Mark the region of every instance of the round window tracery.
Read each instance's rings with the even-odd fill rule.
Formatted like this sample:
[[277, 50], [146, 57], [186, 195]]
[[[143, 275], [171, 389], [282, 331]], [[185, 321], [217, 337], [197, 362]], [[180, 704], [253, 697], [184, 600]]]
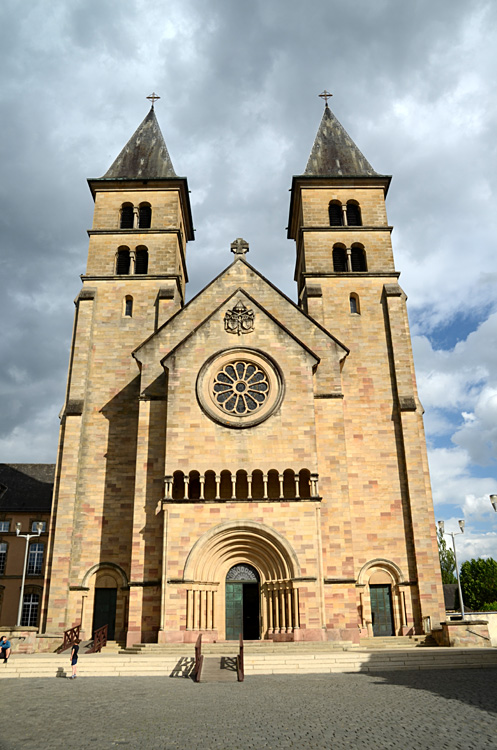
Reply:
[[279, 407], [284, 395], [284, 386], [282, 374], [276, 362], [266, 354], [258, 350], [242, 347], [220, 351], [207, 360], [201, 368], [197, 377], [196, 390], [200, 405], [206, 414], [215, 421], [227, 427], [243, 428], [253, 426], [265, 420]]
[[215, 376], [213, 384], [213, 394], [215, 402], [226, 412], [241, 415], [254, 413], [262, 407], [269, 396], [270, 386], [266, 373], [254, 363], [239, 360], [224, 366]]

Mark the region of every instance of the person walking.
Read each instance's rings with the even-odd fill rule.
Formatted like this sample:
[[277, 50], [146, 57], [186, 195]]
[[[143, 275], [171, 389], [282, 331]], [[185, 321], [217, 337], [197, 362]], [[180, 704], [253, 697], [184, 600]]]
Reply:
[[0, 639], [1, 657], [4, 661], [4, 664], [7, 665], [7, 661], [10, 655], [11, 651], [11, 644], [9, 640], [8, 640], [6, 636], [2, 636]]
[[78, 638], [73, 645], [71, 651], [71, 655], [70, 659], [72, 668], [72, 674], [70, 679], [75, 679], [77, 676], [76, 672], [77, 670], [78, 655], [79, 649], [80, 640]]

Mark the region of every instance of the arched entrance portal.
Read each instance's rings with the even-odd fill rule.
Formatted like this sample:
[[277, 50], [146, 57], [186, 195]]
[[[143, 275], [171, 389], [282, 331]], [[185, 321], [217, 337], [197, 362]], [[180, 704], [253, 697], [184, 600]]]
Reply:
[[239, 564], [230, 568], [226, 577], [225, 603], [226, 611], [226, 640], [236, 640], [241, 633], [244, 640], [255, 640], [260, 638], [260, 578], [258, 572], [253, 566], [246, 564]]

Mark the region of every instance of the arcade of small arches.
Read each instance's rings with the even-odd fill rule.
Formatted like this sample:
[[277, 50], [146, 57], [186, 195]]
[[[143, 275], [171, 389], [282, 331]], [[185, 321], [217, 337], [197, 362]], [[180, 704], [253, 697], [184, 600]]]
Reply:
[[330, 226], [362, 226], [362, 220], [360, 207], [356, 200], [349, 200], [346, 204], [342, 204], [340, 200], [332, 200], [329, 204], [329, 216]]
[[366, 253], [364, 247], [359, 243], [355, 243], [348, 247], [341, 243], [336, 243], [333, 247], [332, 257], [333, 259], [333, 268], [334, 272], [363, 272], [367, 271]]
[[121, 204], [119, 225], [121, 229], [147, 229], [151, 227], [152, 211], [151, 205], [147, 202], [143, 202], [136, 206], [129, 202]]
[[199, 500], [204, 501], [253, 500], [319, 500], [318, 481], [318, 474], [307, 469], [294, 470], [286, 469], [282, 472], [272, 468], [266, 473], [260, 470], [249, 472], [242, 470], [234, 472], [225, 469], [219, 473], [209, 470], [204, 473], [193, 470], [187, 473], [179, 470], [165, 477], [165, 501]]
[[147, 247], [141, 245], [132, 250], [127, 246], [120, 246], [116, 252], [115, 271], [116, 275], [142, 275], [148, 273], [148, 265], [149, 255]]

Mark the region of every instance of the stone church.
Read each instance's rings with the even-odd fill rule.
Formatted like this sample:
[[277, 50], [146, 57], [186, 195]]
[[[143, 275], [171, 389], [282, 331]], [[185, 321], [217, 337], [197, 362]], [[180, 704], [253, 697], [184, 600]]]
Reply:
[[405, 295], [398, 283], [385, 204], [391, 177], [376, 172], [326, 105], [304, 172], [292, 178], [288, 238], [295, 241], [297, 305], [248, 262], [248, 242], [235, 239], [227, 268], [186, 304], [187, 246], [194, 236], [187, 178], [176, 175], [153, 107], [104, 176], [88, 181], [95, 205], [86, 272], [77, 298], [66, 397], [62, 412], [41, 630], [56, 633], [80, 623], [84, 637], [106, 623], [111, 637], [131, 645], [138, 642], [193, 642], [201, 632], [206, 641], [244, 639], [358, 641], [360, 635], [401, 635], [426, 632], [445, 618], [421, 406], [417, 395]]

